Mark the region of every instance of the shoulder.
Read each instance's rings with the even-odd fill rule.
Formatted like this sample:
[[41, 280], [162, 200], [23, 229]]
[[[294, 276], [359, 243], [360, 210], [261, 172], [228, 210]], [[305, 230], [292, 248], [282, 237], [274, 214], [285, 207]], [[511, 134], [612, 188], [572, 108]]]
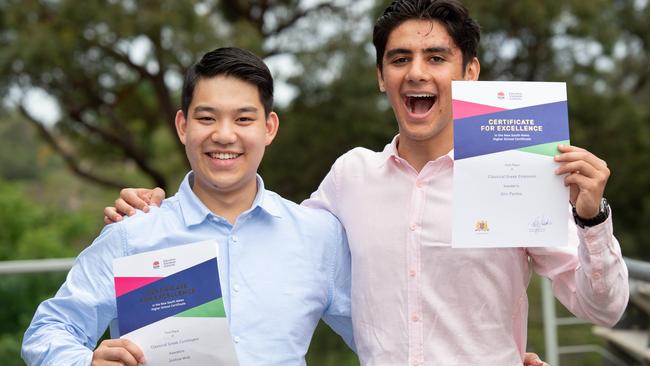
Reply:
[[118, 223], [122, 225], [125, 231], [129, 232], [136, 231], [140, 231], [143, 229], [150, 228], [158, 223], [162, 220], [166, 220], [176, 218], [180, 209], [176, 197], [173, 196], [163, 201], [160, 207], [150, 206], [149, 212], [145, 213], [137, 209], [136, 212], [133, 216], [127, 217], [122, 221]]
[[117, 225], [115, 230], [119, 230], [129, 243], [148, 242], [152, 236], [158, 236], [163, 232], [171, 231], [183, 225], [182, 212], [176, 195], [162, 201], [161, 207], [150, 206], [149, 212], [145, 213], [139, 210], [132, 216], [126, 218], [122, 221], [109, 226]]
[[267, 190], [267, 199], [273, 200], [275, 205], [279, 211], [280, 216], [290, 218], [293, 224], [303, 227], [308, 227], [316, 231], [329, 231], [335, 234], [341, 231], [342, 227], [339, 221], [333, 214], [326, 210], [320, 208], [316, 208], [300, 205], [282, 197], [277, 193]]
[[378, 152], [362, 147], [357, 147], [347, 152], [338, 158], [333, 165], [331, 170], [332, 176], [326, 179], [333, 179], [339, 182], [338, 184], [341, 188], [345, 188], [346, 183], [357, 178], [370, 174], [381, 166], [386, 160], [386, 152]]
[[365, 164], [375, 162], [379, 163], [381, 160], [382, 152], [378, 152], [362, 147], [357, 147], [348, 151], [342, 155], [336, 160], [335, 165], [352, 165]]

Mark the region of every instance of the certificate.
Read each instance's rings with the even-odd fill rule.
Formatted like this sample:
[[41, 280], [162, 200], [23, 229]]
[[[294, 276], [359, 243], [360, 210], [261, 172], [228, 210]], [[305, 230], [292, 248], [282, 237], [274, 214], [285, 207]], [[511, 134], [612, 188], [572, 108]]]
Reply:
[[452, 81], [454, 132], [453, 221], [452, 247], [462, 248], [567, 246], [569, 189], [563, 183], [564, 176], [556, 176], [554, 172], [559, 165], [552, 158], [558, 154], [557, 145], [569, 143], [566, 83], [532, 82], [502, 82]]
[[119, 329], [121, 336], [134, 342], [143, 350], [147, 365], [237, 365], [237, 360], [227, 321], [220, 287], [217, 261], [218, 242], [211, 240], [142, 253], [113, 260], [113, 266]]

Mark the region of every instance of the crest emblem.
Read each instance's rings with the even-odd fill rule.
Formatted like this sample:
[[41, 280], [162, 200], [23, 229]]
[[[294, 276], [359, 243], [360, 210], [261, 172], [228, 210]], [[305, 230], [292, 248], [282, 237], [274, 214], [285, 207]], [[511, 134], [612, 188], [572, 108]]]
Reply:
[[485, 220], [480, 220], [476, 222], [475, 227], [475, 231], [478, 232], [488, 232], [489, 230], [488, 222]]

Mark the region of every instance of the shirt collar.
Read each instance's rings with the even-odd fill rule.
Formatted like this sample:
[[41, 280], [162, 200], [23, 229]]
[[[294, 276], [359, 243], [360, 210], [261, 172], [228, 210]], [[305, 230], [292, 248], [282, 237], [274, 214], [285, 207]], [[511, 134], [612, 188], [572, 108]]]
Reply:
[[[380, 167], [384, 166], [387, 162], [391, 161], [399, 164], [404, 163], [409, 164], [406, 160], [399, 156], [398, 147], [399, 134], [394, 137], [390, 143], [386, 145], [384, 149], [381, 153], [382, 158], [380, 160]], [[448, 153], [441, 157], [436, 160], [450, 160], [452, 165], [454, 160], [454, 149], [452, 148]]]
[[[210, 211], [196, 195], [192, 190], [193, 172], [190, 171], [183, 180], [179, 188], [178, 197], [182, 216], [186, 225], [191, 226], [203, 223], [207, 218], [217, 216]], [[264, 212], [272, 216], [277, 218], [281, 217], [279, 207], [277, 201], [277, 196], [265, 190], [264, 183], [260, 175], [256, 176], [258, 190], [251, 207], [242, 214], [254, 211], [258, 207]]]

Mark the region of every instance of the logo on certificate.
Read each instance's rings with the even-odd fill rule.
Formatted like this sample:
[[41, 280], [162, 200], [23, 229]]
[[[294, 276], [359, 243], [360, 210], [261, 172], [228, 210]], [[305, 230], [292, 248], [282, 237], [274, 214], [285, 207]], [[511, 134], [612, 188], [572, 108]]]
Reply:
[[156, 260], [156, 262], [155, 260], [152, 264], [152, 268], [154, 269], [158, 269], [160, 266], [160, 262]]
[[476, 222], [475, 227], [475, 232], [489, 232], [489, 228], [488, 223], [486, 220], [480, 220]]

